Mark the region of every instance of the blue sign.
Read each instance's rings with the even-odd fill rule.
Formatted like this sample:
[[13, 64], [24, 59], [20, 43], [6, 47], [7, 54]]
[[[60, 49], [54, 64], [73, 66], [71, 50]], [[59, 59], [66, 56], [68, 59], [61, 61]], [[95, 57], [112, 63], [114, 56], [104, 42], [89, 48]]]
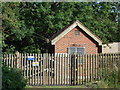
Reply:
[[34, 60], [34, 56], [29, 56], [28, 55], [27, 60]]

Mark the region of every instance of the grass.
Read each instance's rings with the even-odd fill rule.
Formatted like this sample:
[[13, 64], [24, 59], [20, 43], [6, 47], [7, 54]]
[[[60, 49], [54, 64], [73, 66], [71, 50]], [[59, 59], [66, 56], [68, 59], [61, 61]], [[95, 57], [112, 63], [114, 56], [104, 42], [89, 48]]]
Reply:
[[72, 86], [27, 86], [24, 88], [120, 88], [120, 86], [118, 87], [109, 86], [108, 83], [102, 80], [97, 82], [96, 83], [92, 82], [86, 84], [86, 85]]
[[79, 86], [26, 86], [26, 88], [85, 88], [85, 86], [81, 86], [83, 85]]

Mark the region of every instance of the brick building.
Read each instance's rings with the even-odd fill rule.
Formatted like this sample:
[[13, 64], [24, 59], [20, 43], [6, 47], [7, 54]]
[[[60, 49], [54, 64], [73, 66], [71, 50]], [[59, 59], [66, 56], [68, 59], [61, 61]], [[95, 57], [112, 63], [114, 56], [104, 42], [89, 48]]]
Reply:
[[50, 40], [54, 50], [53, 49], [53, 53], [66, 53], [73, 54], [71, 53], [86, 54], [90, 54], [101, 53], [102, 51], [102, 41], [92, 32], [80, 22], [78, 20], [73, 23], [64, 27], [64, 28], [55, 34], [54, 34]]

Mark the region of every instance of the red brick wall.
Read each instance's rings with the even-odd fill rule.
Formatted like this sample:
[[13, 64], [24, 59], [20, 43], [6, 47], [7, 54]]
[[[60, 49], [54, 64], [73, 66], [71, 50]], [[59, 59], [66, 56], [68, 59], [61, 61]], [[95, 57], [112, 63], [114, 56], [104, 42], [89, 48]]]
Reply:
[[[98, 53], [98, 51], [97, 42], [96, 42], [89, 36], [83, 31], [80, 29], [76, 27], [76, 28], [73, 29], [69, 32], [62, 38], [55, 43], [55, 53], [68, 53], [68, 49], [66, 48], [74, 46], [75, 47], [85, 47], [85, 53], [88, 54], [93, 54]], [[74, 32], [77, 28], [78, 29], [80, 30], [80, 35], [75, 35]]]

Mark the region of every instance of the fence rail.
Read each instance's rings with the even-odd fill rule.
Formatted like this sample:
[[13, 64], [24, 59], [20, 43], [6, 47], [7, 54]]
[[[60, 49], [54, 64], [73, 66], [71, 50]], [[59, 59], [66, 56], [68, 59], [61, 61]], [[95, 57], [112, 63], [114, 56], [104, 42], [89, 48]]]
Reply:
[[[17, 53], [15, 54], [3, 54], [3, 60], [4, 64], [10, 67], [14, 67], [19, 68], [23, 70], [23, 74], [26, 79], [28, 79], [28, 85], [79, 85], [98, 80], [102, 79], [102, 77], [110, 70], [108, 69], [113, 69], [118, 70], [120, 66], [120, 53], [108, 54], [97, 54], [81, 55], [73, 54], [75, 55], [65, 54], [59, 54], [61, 53], [55, 54], [41, 54], [33, 53], [35, 54], [25, 53], [26, 54], [21, 53]], [[27, 60], [29, 56], [33, 56], [34, 60]], [[103, 71], [104, 69], [104, 73]]]

